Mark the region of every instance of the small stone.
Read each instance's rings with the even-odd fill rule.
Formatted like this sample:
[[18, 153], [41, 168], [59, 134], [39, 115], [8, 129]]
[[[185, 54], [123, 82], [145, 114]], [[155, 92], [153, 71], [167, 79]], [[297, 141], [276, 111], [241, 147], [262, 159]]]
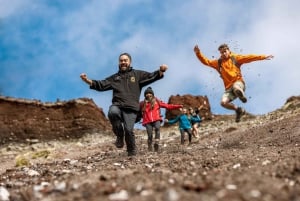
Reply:
[[0, 187], [0, 200], [3, 201], [9, 201], [9, 197], [10, 195], [7, 189], [1, 186]]
[[120, 192], [114, 193], [109, 195], [109, 200], [114, 201], [127, 201], [129, 198], [128, 192], [125, 190], [121, 190]]
[[226, 187], [226, 189], [231, 190], [236, 190], [237, 188], [237, 186], [233, 184], [228, 184]]

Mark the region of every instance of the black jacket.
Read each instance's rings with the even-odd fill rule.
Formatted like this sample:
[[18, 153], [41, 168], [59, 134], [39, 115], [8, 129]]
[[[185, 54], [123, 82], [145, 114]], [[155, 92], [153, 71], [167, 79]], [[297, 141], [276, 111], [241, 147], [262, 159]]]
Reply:
[[140, 70], [136, 70], [131, 67], [127, 70], [129, 71], [123, 72], [119, 71], [118, 73], [114, 74], [103, 80], [93, 80], [92, 84], [90, 88], [98, 91], [102, 91], [113, 90], [112, 104], [118, 106], [122, 108], [126, 108], [131, 109], [135, 111], [139, 111], [139, 100], [142, 88], [147, 85], [152, 83], [162, 78], [159, 74], [159, 70], [155, 71], [151, 73], [144, 71]]

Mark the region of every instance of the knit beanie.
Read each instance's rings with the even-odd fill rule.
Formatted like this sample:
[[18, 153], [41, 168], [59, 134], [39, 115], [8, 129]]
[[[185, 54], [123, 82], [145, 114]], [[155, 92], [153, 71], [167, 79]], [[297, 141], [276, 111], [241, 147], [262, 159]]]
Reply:
[[145, 94], [151, 93], [154, 97], [154, 93], [151, 87], [149, 87], [145, 90], [144, 95], [145, 96], [147, 95]]

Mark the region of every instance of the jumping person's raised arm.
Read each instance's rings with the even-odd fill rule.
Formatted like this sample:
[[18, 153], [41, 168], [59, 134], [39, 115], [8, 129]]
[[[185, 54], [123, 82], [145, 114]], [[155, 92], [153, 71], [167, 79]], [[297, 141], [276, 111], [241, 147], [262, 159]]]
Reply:
[[213, 68], [217, 69], [218, 65], [218, 60], [215, 59], [213, 60], [208, 59], [207, 57], [202, 54], [199, 47], [197, 46], [199, 45], [195, 45], [194, 48], [194, 52], [197, 57], [202, 64]]

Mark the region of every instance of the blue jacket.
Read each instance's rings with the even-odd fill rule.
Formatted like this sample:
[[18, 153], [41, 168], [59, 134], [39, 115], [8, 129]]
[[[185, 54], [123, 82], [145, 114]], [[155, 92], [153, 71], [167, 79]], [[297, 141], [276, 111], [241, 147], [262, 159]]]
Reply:
[[178, 116], [174, 119], [169, 120], [168, 122], [169, 124], [173, 124], [177, 122], [179, 122], [179, 127], [180, 131], [182, 129], [190, 129], [192, 128], [191, 123], [191, 121], [195, 122], [199, 122], [202, 120], [197, 116], [198, 117], [193, 117], [189, 118], [186, 114], [182, 114]]
[[199, 115], [195, 114], [196, 115], [192, 115], [190, 118], [190, 121], [193, 126], [195, 123], [198, 123], [202, 121], [201, 117]]

